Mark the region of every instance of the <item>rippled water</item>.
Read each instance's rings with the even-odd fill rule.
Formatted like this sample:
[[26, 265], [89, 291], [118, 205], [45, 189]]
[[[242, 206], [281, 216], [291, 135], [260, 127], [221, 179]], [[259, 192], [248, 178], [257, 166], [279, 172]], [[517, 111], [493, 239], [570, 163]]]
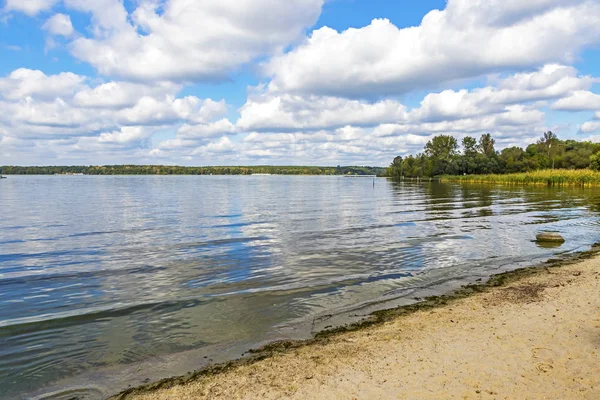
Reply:
[[[240, 354], [249, 347], [271, 339], [307, 337], [311, 331], [344, 321], [335, 316], [363, 315], [376, 307], [406, 303], [416, 296], [441, 291], [459, 283], [544, 259], [556, 253], [585, 250], [599, 239], [600, 190], [588, 189], [517, 188], [427, 183], [395, 183], [382, 179], [349, 179], [341, 177], [288, 177], [278, 176], [226, 177], [160, 176], [128, 177], [10, 177], [0, 183], [0, 397], [10, 399], [54, 393], [52, 398], [100, 398], [133, 384], [179, 373]], [[568, 242], [560, 248], [541, 248], [531, 241], [540, 230], [561, 230]]]

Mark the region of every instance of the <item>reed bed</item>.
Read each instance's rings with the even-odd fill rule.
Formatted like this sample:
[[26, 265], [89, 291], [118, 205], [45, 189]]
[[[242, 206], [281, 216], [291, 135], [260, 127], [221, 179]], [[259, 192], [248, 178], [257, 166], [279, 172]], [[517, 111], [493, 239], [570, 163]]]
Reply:
[[443, 176], [440, 181], [453, 182], [478, 183], [511, 184], [516, 185], [535, 185], [558, 186], [578, 186], [582, 187], [593, 186], [600, 186], [600, 171], [594, 171], [589, 169], [581, 170], [563, 170], [555, 169], [553, 170], [540, 170], [523, 173], [501, 174], [477, 175], [451, 176]]

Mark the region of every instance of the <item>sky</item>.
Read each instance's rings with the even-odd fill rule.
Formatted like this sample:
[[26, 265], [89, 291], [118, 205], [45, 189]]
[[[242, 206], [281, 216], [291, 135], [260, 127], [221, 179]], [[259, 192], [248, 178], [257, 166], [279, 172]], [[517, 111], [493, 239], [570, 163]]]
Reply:
[[416, 1], [363, 0], [0, 0], [0, 165], [174, 164], [179, 165], [388, 165], [396, 155], [417, 154], [434, 135], [477, 136], [489, 132], [496, 138], [497, 148], [529, 145], [549, 129], [563, 139], [600, 141], [600, 3], [596, 0], [428, 0]]

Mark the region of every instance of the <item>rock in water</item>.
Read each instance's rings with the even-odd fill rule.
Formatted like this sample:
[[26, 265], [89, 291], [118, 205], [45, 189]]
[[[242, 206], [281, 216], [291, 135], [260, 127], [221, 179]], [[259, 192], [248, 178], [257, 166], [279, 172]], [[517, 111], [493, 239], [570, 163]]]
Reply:
[[536, 238], [537, 242], [547, 242], [560, 243], [564, 243], [565, 239], [558, 233], [554, 232], [544, 232], [537, 234]]

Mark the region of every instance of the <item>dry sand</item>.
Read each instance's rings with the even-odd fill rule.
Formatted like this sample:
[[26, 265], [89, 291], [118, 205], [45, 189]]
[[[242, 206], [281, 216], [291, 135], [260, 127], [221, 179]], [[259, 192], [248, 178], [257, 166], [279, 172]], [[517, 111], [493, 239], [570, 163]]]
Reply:
[[506, 284], [430, 309], [422, 309], [377, 325], [320, 339], [311, 344], [277, 353], [262, 360], [228, 369], [221, 373], [202, 375], [186, 383], [144, 392], [131, 393], [125, 397], [139, 400], [184, 399], [523, 399], [600, 399], [600, 257], [564, 266], [544, 269]]

